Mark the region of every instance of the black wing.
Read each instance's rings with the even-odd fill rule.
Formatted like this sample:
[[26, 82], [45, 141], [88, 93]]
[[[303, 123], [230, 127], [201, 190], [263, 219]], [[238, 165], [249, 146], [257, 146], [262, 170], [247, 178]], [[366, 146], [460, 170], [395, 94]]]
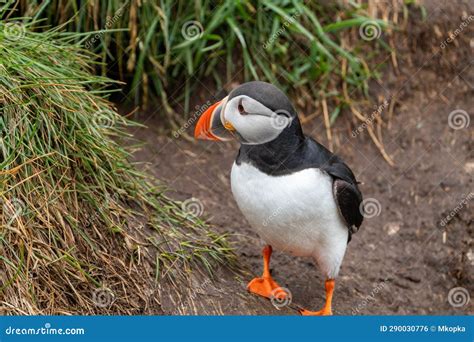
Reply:
[[[360, 209], [360, 206], [363, 199], [362, 194], [359, 189], [354, 175], [349, 167], [337, 156], [333, 154], [323, 146], [317, 142], [311, 139], [312, 141], [311, 145], [317, 144], [318, 156], [318, 167], [333, 177], [333, 192], [341, 215], [344, 219], [349, 229], [349, 235], [348, 242], [350, 241], [353, 233], [357, 232], [363, 221], [363, 216]], [[314, 151], [311, 155], [315, 155]]]
[[360, 205], [362, 201], [362, 196], [360, 192], [357, 187], [343, 180], [339, 179], [335, 179], [333, 183], [333, 190], [336, 201], [340, 212], [347, 224], [349, 229], [348, 243], [351, 239], [352, 234], [357, 232], [362, 223], [363, 219], [360, 208]]

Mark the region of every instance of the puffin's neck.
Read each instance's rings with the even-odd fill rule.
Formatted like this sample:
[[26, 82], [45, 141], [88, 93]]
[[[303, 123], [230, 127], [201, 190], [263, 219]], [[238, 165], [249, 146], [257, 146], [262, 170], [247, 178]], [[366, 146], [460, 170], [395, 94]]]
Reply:
[[239, 165], [242, 163], [249, 163], [256, 167], [261, 171], [271, 175], [277, 175], [286, 173], [286, 171], [293, 169], [298, 166], [298, 163], [303, 160], [306, 148], [305, 137], [303, 133], [298, 119], [292, 121], [292, 124], [282, 131], [280, 135], [275, 139], [264, 144], [256, 145], [248, 145], [242, 144], [235, 162]]

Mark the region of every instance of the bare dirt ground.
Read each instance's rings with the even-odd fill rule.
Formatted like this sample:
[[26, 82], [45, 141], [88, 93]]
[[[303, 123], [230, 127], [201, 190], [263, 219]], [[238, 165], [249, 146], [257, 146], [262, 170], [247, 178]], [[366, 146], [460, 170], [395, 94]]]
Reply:
[[[472, 205], [472, 177], [474, 170], [472, 125], [461, 129], [454, 129], [449, 124], [448, 115], [455, 110], [463, 110], [471, 116], [474, 105], [474, 49], [473, 22], [442, 50], [439, 45], [464, 21], [463, 14], [472, 15], [474, 6], [463, 2], [451, 6], [438, 2], [428, 2], [426, 23], [415, 17], [408, 32], [397, 37], [398, 71], [388, 61], [381, 81], [371, 86], [373, 97], [381, 100], [391, 98], [397, 99], [390, 121], [385, 110], [381, 118], [390, 125], [383, 130], [383, 141], [387, 152], [395, 162], [395, 167], [389, 167], [364, 130], [354, 138], [350, 131], [355, 127], [349, 112], [343, 114], [334, 131], [334, 151], [344, 158], [362, 184], [361, 189], [365, 198], [372, 198], [379, 202], [381, 210], [378, 216], [367, 218], [349, 245], [337, 283], [334, 301], [334, 313], [338, 315], [365, 314], [473, 314], [473, 301], [458, 307], [449, 303], [448, 294], [454, 287], [462, 287], [472, 296], [474, 287]], [[203, 204], [205, 217], [221, 232], [230, 232], [242, 272], [238, 274], [228, 270], [218, 270], [218, 281], [197, 283], [198, 293], [191, 301], [181, 304], [180, 313], [219, 314], [297, 314], [295, 308], [299, 306], [315, 310], [324, 304], [324, 280], [312, 260], [292, 257], [275, 251], [272, 261], [272, 274], [279, 283], [291, 290], [293, 304], [277, 309], [267, 300], [255, 297], [245, 291], [247, 282], [262, 271], [261, 249], [264, 244], [252, 230], [239, 211], [232, 197], [229, 181], [230, 169], [238, 149], [238, 143], [189, 142], [181, 138], [170, 138], [158, 134], [160, 123], [151, 117], [142, 119], [149, 128], [134, 131], [135, 137], [145, 142], [146, 146], [136, 154], [136, 160], [146, 162], [143, 167], [173, 189], [169, 195], [177, 199], [198, 198]], [[321, 116], [304, 126], [304, 131], [326, 145], [327, 141]], [[162, 303], [165, 314], [173, 314], [175, 303]], [[448, 215], [453, 216], [443, 227], [442, 220]], [[192, 126], [186, 133], [192, 134]]]

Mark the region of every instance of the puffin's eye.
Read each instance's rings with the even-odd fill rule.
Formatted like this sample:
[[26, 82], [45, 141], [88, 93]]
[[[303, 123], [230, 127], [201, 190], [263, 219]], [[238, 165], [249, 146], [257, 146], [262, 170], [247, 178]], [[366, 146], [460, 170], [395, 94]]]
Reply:
[[242, 100], [241, 99], [238, 105], [238, 110], [241, 115], [245, 115], [248, 114], [245, 110], [242, 104]]

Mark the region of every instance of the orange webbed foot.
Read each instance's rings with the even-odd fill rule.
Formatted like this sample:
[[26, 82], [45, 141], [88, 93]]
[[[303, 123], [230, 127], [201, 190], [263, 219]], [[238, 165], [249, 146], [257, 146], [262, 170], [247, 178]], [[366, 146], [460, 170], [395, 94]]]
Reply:
[[299, 309], [299, 313], [302, 315], [307, 316], [327, 316], [332, 315], [332, 298], [335, 285], [335, 280], [333, 279], [328, 279], [325, 281], [326, 297], [326, 302], [322, 310], [316, 311], [311, 311], [304, 309]]
[[285, 290], [281, 287], [270, 277], [258, 277], [251, 280], [247, 286], [247, 290], [252, 293], [271, 299], [274, 298], [281, 300], [286, 299], [288, 295]]
[[252, 293], [271, 299], [276, 299], [280, 301], [287, 299], [289, 295], [286, 290], [273, 280], [270, 274], [270, 262], [272, 251], [272, 247], [268, 244], [263, 250], [264, 268], [262, 277], [258, 277], [249, 282], [247, 286], [247, 290]]

